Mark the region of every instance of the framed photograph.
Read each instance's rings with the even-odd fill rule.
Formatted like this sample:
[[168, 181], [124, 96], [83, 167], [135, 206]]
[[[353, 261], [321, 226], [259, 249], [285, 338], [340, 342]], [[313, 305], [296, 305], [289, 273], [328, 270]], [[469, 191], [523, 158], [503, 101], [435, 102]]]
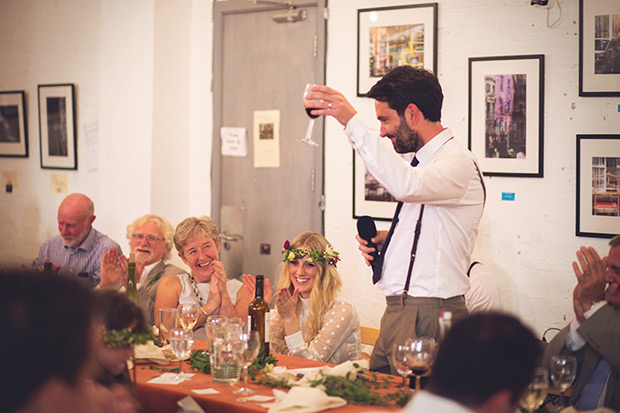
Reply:
[[616, 0], [579, 0], [580, 9], [579, 18], [579, 95], [586, 97], [620, 96], [620, 3]]
[[407, 65], [426, 68], [436, 73], [437, 65], [437, 3], [422, 4], [364, 9], [358, 9], [357, 64], [357, 96], [365, 96], [370, 88], [391, 69], [398, 66]]
[[27, 123], [26, 118], [25, 91], [0, 91], [0, 157], [28, 157]]
[[544, 55], [524, 55], [517, 56], [481, 57], [469, 58], [469, 131], [468, 146], [478, 160], [481, 170], [485, 176], [543, 177], [543, 165], [544, 99]]
[[[395, 198], [367, 171], [362, 159], [354, 150], [353, 153], [353, 217], [356, 218], [366, 215], [370, 216], [377, 220], [391, 221], [393, 217], [397, 204]], [[381, 140], [381, 144], [388, 143], [391, 147], [391, 143], [387, 140]]]
[[610, 238], [620, 233], [620, 135], [577, 135], [576, 150], [576, 236]]
[[38, 89], [41, 167], [49, 169], [77, 169], [77, 143], [75, 109], [75, 103], [74, 84], [55, 84], [51, 85], [39, 85]]

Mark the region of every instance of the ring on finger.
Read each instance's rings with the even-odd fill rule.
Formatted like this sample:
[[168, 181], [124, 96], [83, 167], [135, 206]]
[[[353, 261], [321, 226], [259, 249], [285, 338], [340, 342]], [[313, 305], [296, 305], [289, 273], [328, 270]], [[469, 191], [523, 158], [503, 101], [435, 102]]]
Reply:
[[332, 108], [332, 104], [330, 103], [328, 103], [328, 109], [331, 109]]

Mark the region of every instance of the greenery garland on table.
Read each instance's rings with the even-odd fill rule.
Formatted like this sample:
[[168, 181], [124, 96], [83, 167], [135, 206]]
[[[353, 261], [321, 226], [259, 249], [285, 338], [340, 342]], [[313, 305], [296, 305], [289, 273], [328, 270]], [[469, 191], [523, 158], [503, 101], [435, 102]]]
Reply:
[[[379, 378], [375, 372], [365, 371], [366, 374], [361, 374], [354, 380], [350, 380], [350, 372], [345, 377], [325, 375], [321, 378], [309, 382], [312, 388], [323, 384], [327, 395], [339, 397], [352, 404], [363, 405], [389, 406], [393, 403], [399, 406], [403, 406], [409, 401], [411, 394], [405, 391], [383, 394], [378, 393], [374, 390], [382, 388], [388, 388], [394, 377], [390, 376]], [[278, 361], [273, 355], [263, 356], [262, 350], [260, 354], [250, 367], [248, 373], [254, 383], [270, 387], [287, 389], [291, 387], [287, 379], [283, 378], [278, 379], [264, 373], [272, 370]], [[210, 361], [208, 351], [200, 350], [194, 350], [190, 356], [191, 369], [210, 374]], [[358, 368], [360, 366], [354, 363], [354, 367]], [[260, 377], [257, 377], [260, 372]]]
[[[189, 359], [192, 370], [198, 370], [206, 374], [210, 374], [210, 359], [209, 352], [205, 350], [194, 350], [191, 354]], [[248, 369], [248, 373], [252, 380], [256, 377], [257, 373], [269, 365], [271, 366], [271, 368], [277, 364], [278, 360], [272, 355], [265, 356], [261, 348], [261, 350], [258, 357], [253, 362]]]

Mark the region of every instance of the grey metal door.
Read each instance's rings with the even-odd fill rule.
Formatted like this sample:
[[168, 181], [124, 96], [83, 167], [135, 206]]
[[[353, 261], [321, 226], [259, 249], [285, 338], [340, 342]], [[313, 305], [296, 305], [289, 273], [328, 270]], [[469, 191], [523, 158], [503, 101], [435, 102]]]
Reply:
[[[222, 252], [221, 257], [231, 278], [244, 273], [263, 274], [275, 282], [281, 258], [280, 251], [285, 240], [291, 240], [300, 232], [310, 230], [323, 233], [323, 118], [315, 122], [313, 139], [321, 144], [317, 148], [297, 142], [304, 137], [309, 119], [303, 108], [302, 96], [305, 83], [324, 83], [325, 27], [325, 0], [314, 2], [292, 1], [288, 2], [264, 1], [231, 0], [214, 3], [214, 120], [213, 195], [212, 216], [220, 227]], [[255, 167], [254, 158], [254, 125], [255, 111], [279, 111], [279, 167]], [[221, 155], [220, 127], [245, 128], [247, 138], [247, 155], [243, 157]]]

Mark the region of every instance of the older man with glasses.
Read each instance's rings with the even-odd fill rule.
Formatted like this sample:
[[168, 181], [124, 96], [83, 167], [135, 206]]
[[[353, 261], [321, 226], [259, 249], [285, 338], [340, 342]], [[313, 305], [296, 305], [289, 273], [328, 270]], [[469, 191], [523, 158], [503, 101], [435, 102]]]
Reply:
[[[127, 238], [129, 242], [131, 252], [135, 253], [136, 267], [136, 280], [140, 302], [148, 322], [152, 325], [154, 320], [153, 315], [155, 296], [161, 279], [166, 276], [184, 273], [184, 270], [172, 264], [165, 262], [170, 256], [173, 241], [174, 229], [168, 221], [161, 217], [151, 214], [147, 214], [137, 219], [127, 227]], [[104, 255], [101, 265], [101, 288], [123, 289], [127, 283], [127, 258], [121, 255], [117, 260], [118, 255], [115, 248], [110, 248]]]

